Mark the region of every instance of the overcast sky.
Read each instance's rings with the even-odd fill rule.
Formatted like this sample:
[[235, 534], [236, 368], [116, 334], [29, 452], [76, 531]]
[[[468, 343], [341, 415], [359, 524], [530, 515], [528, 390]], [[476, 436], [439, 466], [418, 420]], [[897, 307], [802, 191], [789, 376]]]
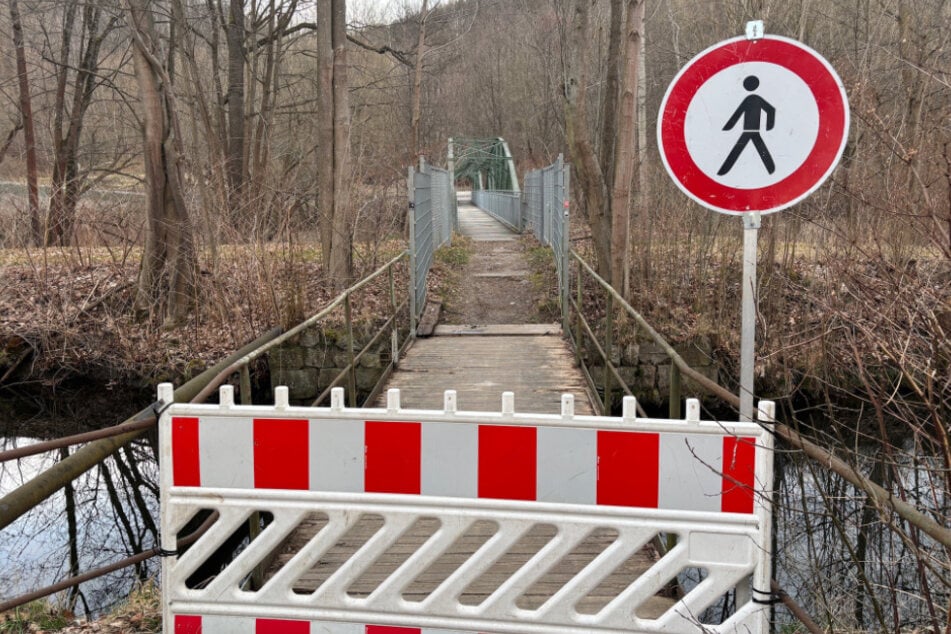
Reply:
[[[382, 23], [391, 21], [404, 12], [406, 8], [415, 9], [422, 5], [421, 0], [348, 0], [348, 21], [358, 23]], [[430, 0], [430, 5], [438, 4], [438, 1]]]

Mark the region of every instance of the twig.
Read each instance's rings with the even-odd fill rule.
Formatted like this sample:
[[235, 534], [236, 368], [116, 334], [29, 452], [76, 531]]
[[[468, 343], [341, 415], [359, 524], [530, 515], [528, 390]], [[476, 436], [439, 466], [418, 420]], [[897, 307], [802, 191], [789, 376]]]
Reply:
[[796, 617], [809, 632], [813, 634], [824, 634], [824, 632], [798, 603], [781, 588], [776, 580], [772, 578], [770, 586], [773, 593], [777, 595], [792, 615]]

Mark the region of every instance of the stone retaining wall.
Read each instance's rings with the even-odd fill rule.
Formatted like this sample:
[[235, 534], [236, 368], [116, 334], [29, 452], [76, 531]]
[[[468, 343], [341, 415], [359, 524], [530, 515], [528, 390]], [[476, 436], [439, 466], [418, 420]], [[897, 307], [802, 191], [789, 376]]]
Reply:
[[[651, 341], [641, 341], [637, 343], [614, 349], [612, 363], [617, 367], [619, 373], [633, 393], [643, 404], [657, 407], [666, 406], [669, 397], [670, 383], [671, 361], [662, 347]], [[718, 381], [718, 366], [714, 357], [712, 344], [705, 338], [700, 338], [676, 345], [675, 349], [693, 369], [714, 381]], [[604, 367], [601, 363], [600, 355], [593, 349], [586, 351], [586, 361], [589, 365], [589, 370], [599, 389], [603, 391]], [[682, 380], [682, 398], [701, 398], [705, 393], [684, 376]], [[614, 384], [614, 391], [619, 392], [619, 388]]]
[[[322, 330], [314, 328], [301, 333], [297, 339], [272, 350], [269, 354], [269, 363], [272, 387], [283, 385], [288, 387], [291, 402], [297, 404], [309, 404], [326, 389], [350, 361], [346, 331], [329, 328]], [[391, 360], [391, 338], [385, 334], [379, 342], [360, 359], [356, 371], [357, 401], [362, 403], [384, 373]], [[357, 354], [372, 337], [375, 332], [363, 332], [355, 326], [354, 332], [353, 355]], [[345, 378], [337, 385], [346, 388], [348, 383]]]

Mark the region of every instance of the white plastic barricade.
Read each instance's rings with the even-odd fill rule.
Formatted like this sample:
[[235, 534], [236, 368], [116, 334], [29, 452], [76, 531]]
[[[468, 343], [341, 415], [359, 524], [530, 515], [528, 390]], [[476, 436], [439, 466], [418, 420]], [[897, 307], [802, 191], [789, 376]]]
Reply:
[[[219, 405], [174, 404], [160, 418], [164, 623], [166, 632], [382, 634], [474, 632], [534, 634], [612, 632], [767, 632], [769, 594], [773, 403], [761, 402], [759, 423], [701, 421], [698, 401], [688, 401], [686, 420], [637, 419], [634, 399], [625, 399], [623, 417], [574, 416], [572, 396], [564, 396], [562, 416], [515, 413], [511, 393], [503, 394], [501, 413], [457, 411], [455, 392], [446, 392], [444, 411], [402, 410], [397, 390], [390, 390], [386, 409], [345, 409], [342, 389], [334, 391], [330, 408], [289, 407], [286, 388], [277, 388], [275, 406], [235, 406], [231, 388], [223, 387]], [[179, 554], [179, 541], [201, 524], [209, 528]], [[627, 570], [645, 551], [654, 555], [638, 573]], [[723, 622], [720, 602], [735, 595], [735, 608]], [[172, 385], [159, 386], [159, 401], [172, 402]], [[323, 575], [318, 582], [305, 581], [317, 572]], [[699, 576], [686, 581], [685, 570]]]

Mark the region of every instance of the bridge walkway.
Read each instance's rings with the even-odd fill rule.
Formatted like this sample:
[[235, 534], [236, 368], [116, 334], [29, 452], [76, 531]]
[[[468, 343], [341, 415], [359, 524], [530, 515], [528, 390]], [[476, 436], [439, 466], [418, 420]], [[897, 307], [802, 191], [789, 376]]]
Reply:
[[[399, 388], [403, 409], [443, 409], [444, 390], [456, 390], [459, 411], [500, 411], [502, 392], [514, 392], [515, 411], [554, 414], [561, 413], [561, 394], [573, 394], [576, 415], [595, 415], [584, 378], [558, 324], [526, 323], [439, 324], [431, 337], [417, 339], [390, 378], [374, 407], [386, 406], [386, 389]], [[516, 234], [462, 197], [458, 204], [459, 231], [476, 243], [476, 250], [489, 257], [473, 258], [477, 275], [487, 282], [529, 276], [527, 261], [513, 267], [521, 252]], [[461, 602], [477, 606], [553, 538], [550, 526], [536, 525], [463, 593]], [[608, 548], [617, 536], [610, 531], [598, 529], [581, 542], [560, 563], [551, 568], [523, 598], [525, 609], [535, 609], [551, 596], [586, 563]], [[480, 548], [496, 531], [489, 523], [478, 523], [454, 543], [433, 566], [425, 570], [403, 594], [409, 600], [420, 600]], [[338, 546], [297, 581], [294, 592], [309, 593], [321, 586], [332, 573], [379, 530], [382, 520], [366, 515], [339, 541]], [[578, 610], [594, 614], [658, 560], [655, 548], [649, 543], [626, 559], [594, 591], [579, 601]], [[412, 526], [388, 552], [349, 591], [352, 596], [369, 596], [377, 583], [429, 538], [435, 529], [425, 519]], [[326, 526], [327, 518], [313, 517], [289, 536], [265, 576], [270, 577]], [[667, 596], [654, 596], [641, 607], [639, 615], [650, 619], [665, 612], [674, 601]]]
[[[574, 394], [576, 415], [591, 415], [595, 413], [587, 393], [587, 386], [569, 345], [563, 337], [559, 324], [529, 323], [505, 323], [512, 316], [508, 306], [514, 301], [530, 301], [519, 288], [527, 285], [530, 272], [514, 232], [472, 204], [463, 193], [458, 204], [459, 230], [474, 242], [481, 257], [474, 257], [470, 266], [473, 283], [460, 291], [481, 296], [459, 301], [481, 302], [477, 313], [484, 322], [438, 325], [431, 337], [417, 339], [388, 381], [375, 406], [385, 406], [386, 388], [400, 388], [402, 406], [406, 408], [442, 409], [444, 390], [457, 390], [458, 409], [473, 411], [499, 411], [502, 392], [514, 392], [516, 411], [556, 414], [561, 412], [561, 395]], [[485, 286], [510, 282], [517, 281], [493, 306]]]

